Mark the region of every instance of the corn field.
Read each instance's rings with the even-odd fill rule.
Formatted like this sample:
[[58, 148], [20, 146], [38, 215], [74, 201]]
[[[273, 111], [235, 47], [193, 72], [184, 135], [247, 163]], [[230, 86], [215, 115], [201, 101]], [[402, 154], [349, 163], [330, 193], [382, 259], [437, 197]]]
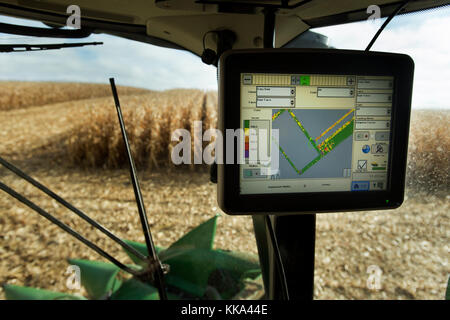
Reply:
[[[53, 144], [58, 146], [63, 161], [79, 167], [106, 168], [118, 168], [126, 165], [121, 135], [110, 87], [106, 84], [66, 83], [0, 82], [0, 111], [17, 110], [17, 114], [13, 114], [20, 128], [21, 119], [28, 114], [35, 119], [47, 117], [50, 121], [44, 127], [54, 127], [61, 141]], [[171, 142], [171, 133], [177, 129], [187, 129], [194, 137], [193, 126], [195, 121], [203, 121], [203, 131], [210, 128], [216, 128], [218, 112], [217, 107], [217, 93], [198, 90], [180, 89], [161, 91], [155, 91], [119, 86], [118, 90], [132, 150], [137, 166], [152, 169], [174, 166], [170, 158], [172, 149], [178, 142]], [[450, 112], [443, 110], [413, 110], [412, 115], [408, 160], [407, 184], [410, 189], [417, 189], [427, 192], [447, 192], [450, 188], [448, 174], [450, 170], [450, 141], [448, 130]], [[22, 132], [30, 131], [27, 136], [23, 135], [20, 143], [7, 139], [5, 143], [23, 153], [34, 146], [29, 137], [34, 134], [38, 140], [42, 133], [27, 128], [20, 130], [15, 129], [11, 131], [18, 135]], [[52, 112], [52, 104], [57, 109], [59, 113]], [[192, 151], [195, 144], [192, 138]], [[59, 121], [63, 117], [68, 120]], [[9, 135], [10, 131], [3, 133]]]
[[[449, 179], [449, 111], [413, 110], [410, 136], [407, 179], [408, 184], [406, 201], [399, 209], [389, 211], [325, 214], [317, 216], [315, 299], [442, 299], [448, 281]], [[123, 156], [123, 147], [114, 102], [108, 85], [70, 84], [0, 82], [0, 154], [103, 224], [122, 238], [143, 242], [134, 196]], [[167, 246], [198, 224], [221, 212], [217, 207], [216, 185], [211, 183], [207, 172], [171, 169], [170, 153], [176, 142], [169, 141], [173, 130], [181, 128], [193, 132], [193, 121], [203, 121], [203, 129], [215, 128], [217, 121], [217, 93], [183, 89], [158, 92], [119, 87], [118, 91], [132, 148], [137, 164], [152, 170], [139, 170], [141, 185], [156, 245]], [[0, 283], [30, 286], [71, 293], [79, 293], [66, 287], [66, 258], [99, 259], [98, 255], [47, 221], [5, 194], [0, 194]], [[122, 261], [129, 263], [123, 250], [48, 198], [0, 167], [0, 180], [31, 199]], [[216, 248], [257, 253], [251, 217], [222, 215], [219, 220], [215, 244]], [[367, 268], [373, 264], [383, 269], [382, 289], [374, 292], [367, 289]], [[0, 286], [0, 299], [6, 297]], [[426, 197], [415, 190], [426, 191]]]
[[[103, 84], [74, 83], [32, 82], [10, 82], [0, 81], [0, 110], [10, 110], [58, 103], [62, 102], [111, 96], [111, 90], [109, 85]], [[142, 94], [149, 93], [149, 90], [127, 87], [119, 87], [120, 92], [125, 95], [132, 94]]]
[[[178, 142], [171, 142], [171, 134], [177, 129], [187, 129], [194, 137], [194, 121], [203, 121], [203, 130], [216, 127], [217, 115], [217, 95], [213, 92], [205, 93], [199, 90], [183, 90], [179, 89], [142, 95], [125, 95], [120, 98], [123, 111], [123, 115], [130, 143], [131, 149], [137, 165], [152, 168], [166, 167], [172, 163], [170, 157], [173, 147]], [[70, 162], [79, 166], [117, 168], [126, 164], [123, 142], [115, 108], [111, 103], [111, 99], [106, 99], [92, 103], [88, 103], [76, 113], [71, 114], [70, 117], [79, 118], [81, 113], [85, 119], [79, 127], [75, 128], [67, 144], [67, 154]], [[195, 139], [190, 139], [193, 147]]]

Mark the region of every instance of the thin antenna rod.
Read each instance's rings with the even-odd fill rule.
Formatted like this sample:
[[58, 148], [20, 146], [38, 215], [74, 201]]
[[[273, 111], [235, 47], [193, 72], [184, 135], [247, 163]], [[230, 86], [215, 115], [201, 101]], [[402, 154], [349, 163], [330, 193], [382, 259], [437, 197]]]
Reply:
[[114, 98], [119, 121], [123, 139], [126, 149], [127, 156], [130, 167], [130, 175], [135, 195], [137, 205], [148, 252], [149, 258], [153, 261], [157, 263], [157, 267], [155, 271], [155, 278], [161, 300], [167, 300], [167, 294], [164, 279], [164, 275], [161, 264], [157, 255], [153, 240], [151, 234], [145, 208], [137, 175], [134, 161], [132, 156], [123, 118], [114, 78], [110, 78], [110, 82]]
[[410, 1], [411, 0], [407, 0], [402, 3], [399, 6], [387, 19], [379, 29], [365, 50], [366, 52], [370, 51], [371, 48], [378, 38], [379, 36], [385, 28], [390, 22], [400, 11], [406, 7], [406, 6]]
[[65, 207], [73, 212], [81, 218], [116, 242], [124, 248], [143, 261], [147, 260], [147, 257], [125, 242], [99, 223], [91, 218], [86, 214], [46, 187], [4, 159], [0, 156], [0, 164], [15, 174], [28, 182], [52, 198]]
[[0, 182], [0, 189], [7, 193], [19, 201], [50, 221], [65, 231], [108, 260], [124, 271], [138, 277], [139, 272], [128, 267], [120, 262], [96, 245], [82, 236], [77, 232], [70, 227], [59, 220], [37, 205], [29, 200], [25, 197], [7, 186], [4, 183]]

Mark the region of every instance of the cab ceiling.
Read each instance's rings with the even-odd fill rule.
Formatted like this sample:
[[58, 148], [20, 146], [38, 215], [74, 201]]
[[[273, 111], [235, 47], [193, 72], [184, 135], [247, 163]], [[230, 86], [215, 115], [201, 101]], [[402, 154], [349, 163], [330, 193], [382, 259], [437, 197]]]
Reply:
[[[81, 28], [88, 28], [97, 33], [106, 33], [163, 46], [186, 49], [199, 55], [203, 52], [202, 38], [207, 31], [226, 29], [234, 31], [238, 38], [233, 48], [254, 48], [262, 45], [263, 27], [262, 7], [249, 6], [255, 3], [271, 6], [279, 5], [281, 1], [248, 1], [176, 0], [132, 0], [128, 1], [108, 0], [0, 0], [0, 14], [36, 20], [53, 25], [64, 25], [67, 18], [66, 8], [70, 5], [77, 4], [81, 9]], [[275, 41], [275, 46], [280, 47], [311, 27], [320, 27], [367, 19], [367, 7], [374, 4], [380, 6], [382, 16], [388, 16], [402, 1], [378, 0], [295, 0], [284, 2], [293, 8], [279, 9], [277, 13]], [[450, 1], [417, 0], [410, 2], [405, 12], [412, 12], [447, 5]], [[207, 45], [214, 47], [214, 37], [207, 37]]]

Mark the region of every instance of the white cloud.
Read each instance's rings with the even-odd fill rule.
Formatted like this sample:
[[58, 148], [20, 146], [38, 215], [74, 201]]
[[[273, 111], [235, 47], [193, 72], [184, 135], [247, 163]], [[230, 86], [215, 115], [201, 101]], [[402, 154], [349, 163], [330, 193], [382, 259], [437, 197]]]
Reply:
[[[93, 35], [85, 41], [103, 41], [105, 46], [29, 53], [18, 53], [0, 54], [0, 80], [67, 81], [76, 81], [106, 83], [109, 77], [114, 76], [118, 84], [142, 87], [151, 89], [186, 88], [217, 89], [216, 69], [201, 62], [200, 58], [188, 52], [158, 47], [115, 37], [103, 35]], [[372, 50], [407, 53], [415, 60], [415, 78], [413, 100], [413, 108], [450, 108], [450, 91], [448, 87], [450, 83], [450, 42], [446, 33], [450, 25], [449, 10], [443, 10], [438, 14], [432, 13], [402, 16], [394, 19], [377, 40]], [[381, 21], [373, 23], [369, 21], [317, 29], [315, 30], [326, 35], [331, 39], [329, 44], [337, 48], [356, 49], [364, 49], [380, 25]], [[48, 42], [48, 39], [24, 38], [0, 34], [0, 42], [14, 43], [21, 42]], [[39, 23], [10, 18], [0, 17], [2, 22], [39, 26]], [[60, 40], [51, 38], [50, 42], [63, 42]], [[63, 40], [68, 43], [74, 40]]]
[[[103, 46], [64, 49], [60, 50], [26, 53], [6, 53], [0, 54], [0, 80], [55, 81], [73, 81], [107, 83], [110, 76], [114, 76], [119, 84], [159, 90], [174, 88], [195, 88], [217, 90], [216, 68], [202, 63], [199, 57], [184, 51], [164, 48], [125, 39], [104, 35], [93, 35], [88, 38], [75, 41], [84, 42], [99, 41], [104, 42]], [[0, 39], [1, 43], [47, 43], [74, 42], [74, 40], [48, 39], [40, 39], [7, 35], [3, 35]], [[39, 24], [17, 19], [4, 18], [0, 21], [10, 23], [18, 23], [35, 26]]]
[[[443, 16], [432, 17], [427, 13], [419, 15], [408, 16], [408, 23], [397, 23], [394, 28], [386, 28], [373, 46], [372, 51], [379, 51], [403, 53], [411, 56], [415, 62], [414, 90], [412, 103], [414, 108], [441, 108], [450, 109], [450, 92], [449, 88], [450, 80], [450, 42], [447, 33], [450, 23], [450, 16]], [[357, 23], [317, 29], [316, 31], [329, 36], [329, 45], [339, 48], [364, 50], [375, 33], [381, 22], [376, 24], [366, 21]]]

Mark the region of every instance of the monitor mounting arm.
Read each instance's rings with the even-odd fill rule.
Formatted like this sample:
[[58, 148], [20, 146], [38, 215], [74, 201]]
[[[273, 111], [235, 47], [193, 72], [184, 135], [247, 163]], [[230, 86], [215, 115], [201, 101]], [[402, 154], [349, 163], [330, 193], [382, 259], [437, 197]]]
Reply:
[[[314, 286], [314, 267], [315, 251], [316, 217], [315, 213], [306, 215], [274, 216], [252, 215], [255, 235], [257, 244], [266, 295], [266, 298], [275, 300], [286, 299], [281, 278], [280, 277], [281, 272], [280, 268], [284, 268], [284, 274], [287, 285], [288, 298], [294, 300], [313, 300]], [[264, 48], [273, 48], [276, 16], [277, 8], [264, 8]], [[283, 266], [277, 265], [277, 253], [279, 254], [282, 261]], [[271, 240], [271, 231], [276, 239], [277, 245]], [[278, 246], [279, 250], [275, 250], [274, 245]]]

